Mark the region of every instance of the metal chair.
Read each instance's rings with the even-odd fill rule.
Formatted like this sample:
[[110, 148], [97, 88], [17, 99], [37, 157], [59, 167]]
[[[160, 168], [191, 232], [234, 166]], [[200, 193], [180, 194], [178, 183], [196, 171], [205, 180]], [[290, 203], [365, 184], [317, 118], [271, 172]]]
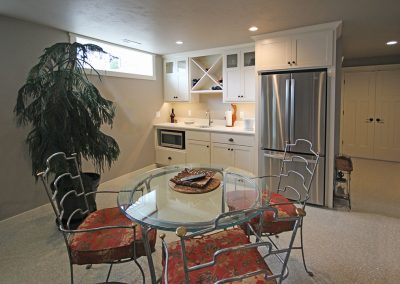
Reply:
[[[42, 181], [58, 222], [59, 228], [63, 235], [67, 249], [69, 258], [71, 283], [74, 283], [73, 265], [87, 265], [88, 269], [93, 264], [110, 264], [107, 276], [106, 282], [108, 282], [113, 265], [130, 261], [134, 261], [140, 270], [144, 284], [145, 280], [143, 269], [137, 261], [138, 258], [146, 255], [142, 236], [141, 227], [124, 216], [118, 207], [101, 209], [93, 212], [89, 211], [87, 198], [93, 194], [115, 194], [118, 192], [110, 191], [91, 192], [85, 193], [80, 173], [79, 173], [76, 154], [68, 157], [61, 151], [50, 156], [47, 160], [47, 167], [45, 171], [38, 174]], [[65, 216], [64, 204], [69, 202], [77, 202], [82, 206]], [[77, 215], [83, 215], [87, 217], [83, 221], [76, 230], [70, 228], [71, 220]], [[156, 230], [149, 231], [149, 241], [153, 252], [156, 240]], [[62, 220], [68, 220], [64, 223]]]
[[[215, 220], [213, 227], [187, 235], [187, 229], [181, 226], [175, 231], [180, 240], [167, 244], [165, 240], [165, 234], [161, 234], [163, 253], [163, 270], [162, 283], [225, 283], [243, 280], [247, 283], [281, 283], [288, 275], [287, 264], [297, 229], [300, 223], [301, 217], [305, 213], [302, 209], [298, 209], [298, 215], [281, 219], [278, 215], [278, 209], [267, 206], [254, 209], [238, 210], [220, 214]], [[260, 216], [266, 212], [270, 212], [274, 217], [276, 221], [293, 222], [292, 236], [288, 247], [278, 249], [269, 241], [262, 240], [258, 232], [248, 223], [247, 227], [255, 237], [255, 242], [251, 242], [246, 232], [240, 228], [226, 229], [219, 225], [227, 218], [235, 218], [242, 214], [255, 214]], [[260, 221], [258, 229], [262, 228], [263, 218], [258, 218]], [[268, 265], [274, 260], [275, 264], [273, 269]], [[279, 266], [275, 267], [277, 262]]]
[[[315, 171], [319, 161], [319, 154], [312, 149], [312, 143], [305, 139], [298, 139], [293, 143], [286, 143], [285, 150], [281, 163], [280, 172], [276, 175], [255, 177], [258, 179], [266, 179], [270, 181], [263, 184], [264, 191], [263, 194], [263, 199], [268, 201], [271, 206], [277, 209], [280, 216], [291, 216], [295, 215], [298, 208], [305, 210], [306, 204], [310, 197], [310, 188], [313, 181]], [[270, 214], [264, 214], [263, 218], [265, 224], [261, 232], [262, 236], [266, 236], [272, 242], [271, 236], [275, 235], [277, 238], [280, 233], [292, 231], [294, 227], [290, 222], [282, 222], [274, 220]], [[305, 270], [311, 277], [314, 274], [308, 269], [305, 261], [303, 239], [303, 215], [300, 220], [300, 245], [292, 248], [301, 250], [303, 263]], [[300, 146], [300, 144], [306, 145], [308, 150], [308, 160], [301, 155], [289, 153]], [[250, 222], [253, 226], [257, 226], [257, 220], [253, 220]], [[271, 188], [270, 184], [277, 184], [276, 188]], [[278, 182], [271, 182], [274, 178]]]

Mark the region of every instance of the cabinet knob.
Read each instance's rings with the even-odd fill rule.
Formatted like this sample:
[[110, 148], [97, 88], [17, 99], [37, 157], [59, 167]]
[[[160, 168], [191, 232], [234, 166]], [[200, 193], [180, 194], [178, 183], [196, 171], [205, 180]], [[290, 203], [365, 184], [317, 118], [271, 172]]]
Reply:
[[228, 148], [228, 152], [229, 151], [232, 149]]
[[380, 123], [384, 123], [384, 121], [382, 119], [378, 118], [377, 117], [376, 122]]
[[229, 138], [228, 141], [230, 142], [234, 142], [234, 139], [233, 138]]
[[296, 64], [296, 62], [294, 61], [292, 61], [292, 64]]
[[368, 118], [364, 121], [367, 123], [369, 123], [373, 122], [374, 119], [372, 118]]
[[208, 148], [209, 148], [209, 145], [205, 146]]
[[172, 158], [170, 157], [168, 157], [168, 160], [172, 160]]
[[292, 62], [288, 61], [288, 64], [291, 65], [291, 63]]

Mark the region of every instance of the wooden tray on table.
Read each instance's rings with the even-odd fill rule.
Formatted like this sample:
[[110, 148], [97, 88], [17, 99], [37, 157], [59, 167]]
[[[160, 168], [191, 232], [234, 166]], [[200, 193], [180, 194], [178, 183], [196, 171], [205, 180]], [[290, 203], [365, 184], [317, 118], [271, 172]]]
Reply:
[[[199, 194], [209, 192], [214, 190], [219, 187], [221, 181], [217, 178], [214, 177], [215, 171], [207, 169], [195, 168], [193, 169], [186, 169], [179, 173], [175, 176], [169, 180], [169, 185], [173, 190], [181, 193], [194, 194]], [[196, 175], [205, 173], [205, 177], [197, 180], [181, 182], [180, 180], [185, 177]]]

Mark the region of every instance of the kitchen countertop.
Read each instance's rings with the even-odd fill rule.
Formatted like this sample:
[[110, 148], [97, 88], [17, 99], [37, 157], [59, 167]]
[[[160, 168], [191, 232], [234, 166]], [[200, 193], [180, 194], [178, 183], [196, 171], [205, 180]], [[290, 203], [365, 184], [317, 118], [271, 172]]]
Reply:
[[246, 130], [242, 127], [244, 126], [227, 127], [223, 125], [213, 125], [210, 127], [200, 127], [203, 126], [209, 126], [205, 124], [200, 124], [196, 123], [192, 124], [186, 124], [183, 122], [179, 122], [177, 123], [160, 123], [154, 124], [155, 127], [160, 128], [178, 129], [185, 130], [203, 131], [214, 132], [228, 133], [237, 134], [241, 134], [254, 135], [256, 131], [252, 130]]

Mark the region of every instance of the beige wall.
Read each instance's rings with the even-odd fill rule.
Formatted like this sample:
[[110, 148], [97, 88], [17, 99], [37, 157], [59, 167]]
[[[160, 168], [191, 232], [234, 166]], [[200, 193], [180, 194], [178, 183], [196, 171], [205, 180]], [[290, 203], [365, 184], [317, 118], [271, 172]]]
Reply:
[[[191, 110], [193, 118], [206, 118], [205, 112], [209, 110], [213, 119], [219, 119], [223, 120], [225, 115], [225, 111], [229, 109], [231, 105], [230, 103], [222, 103], [222, 94], [202, 94], [198, 96], [198, 101], [190, 103], [172, 103], [168, 104], [169, 110], [174, 107], [174, 111], [177, 117], [188, 117], [188, 110]], [[237, 118], [239, 121], [239, 112], [244, 112], [245, 118], [255, 118], [255, 103], [237, 103]]]
[[[4, 219], [48, 202], [41, 184], [36, 184], [31, 174], [30, 161], [25, 140], [29, 128], [16, 128], [13, 110], [16, 100], [17, 91], [22, 86], [31, 67], [36, 63], [44, 48], [58, 42], [68, 40], [67, 33], [62, 31], [34, 24], [0, 16], [0, 33], [2, 37], [0, 48], [0, 55], [2, 66], [0, 73], [0, 106], [1, 126], [0, 130], [1, 144], [0, 152], [1, 162], [0, 178], [1, 182], [0, 195], [0, 220]], [[102, 182], [155, 162], [152, 127], [155, 111], [160, 109], [163, 103], [162, 92], [161, 59], [157, 56], [157, 77], [156, 81], [108, 77], [104, 77], [101, 83], [96, 83], [103, 95], [116, 103], [117, 111], [113, 129], [107, 130], [119, 143], [121, 150], [121, 155], [110, 171], [106, 171], [102, 177]]]

